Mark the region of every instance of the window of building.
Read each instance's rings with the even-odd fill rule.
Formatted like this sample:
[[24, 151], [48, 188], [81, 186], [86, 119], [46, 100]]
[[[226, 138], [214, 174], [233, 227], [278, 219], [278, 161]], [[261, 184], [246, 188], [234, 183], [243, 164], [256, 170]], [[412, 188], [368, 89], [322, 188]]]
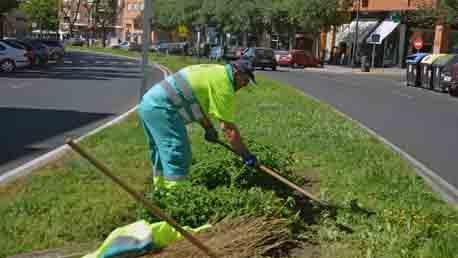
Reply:
[[133, 4], [128, 4], [127, 9], [129, 11], [131, 11], [133, 6], [131, 5]]
[[142, 4], [144, 3], [140, 4], [140, 11], [143, 11], [144, 9], [144, 4]]
[[362, 6], [362, 8], [367, 8], [369, 5], [369, 0], [362, 0], [361, 4]]

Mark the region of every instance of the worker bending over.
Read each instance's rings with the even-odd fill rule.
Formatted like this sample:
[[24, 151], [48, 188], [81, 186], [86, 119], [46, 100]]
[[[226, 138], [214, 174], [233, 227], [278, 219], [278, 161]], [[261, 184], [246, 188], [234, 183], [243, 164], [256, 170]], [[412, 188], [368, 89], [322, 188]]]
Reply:
[[220, 121], [220, 126], [226, 139], [233, 148], [243, 159], [246, 166], [255, 167], [257, 162], [256, 158], [247, 148], [243, 142], [235, 121], [235, 92], [247, 86], [250, 82], [255, 83], [255, 79], [250, 61], [242, 59], [236, 62], [224, 65], [214, 64], [208, 64], [194, 65], [184, 68], [155, 85], [143, 96], [139, 108], [139, 113], [148, 141], [153, 168], [154, 183], [167, 187], [171, 187], [182, 181], [186, 180], [191, 162], [191, 150], [186, 128], [187, 124], [195, 122], [199, 123], [205, 131], [205, 139], [209, 142], [216, 143], [218, 139], [218, 134], [209, 118], [213, 117]]

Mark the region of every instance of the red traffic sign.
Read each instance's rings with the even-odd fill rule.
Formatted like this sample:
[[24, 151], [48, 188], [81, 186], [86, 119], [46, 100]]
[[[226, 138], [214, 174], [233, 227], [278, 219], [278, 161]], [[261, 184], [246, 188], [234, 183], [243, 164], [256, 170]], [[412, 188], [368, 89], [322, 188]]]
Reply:
[[415, 38], [413, 42], [413, 45], [416, 50], [421, 50], [423, 47], [423, 42], [422, 38]]

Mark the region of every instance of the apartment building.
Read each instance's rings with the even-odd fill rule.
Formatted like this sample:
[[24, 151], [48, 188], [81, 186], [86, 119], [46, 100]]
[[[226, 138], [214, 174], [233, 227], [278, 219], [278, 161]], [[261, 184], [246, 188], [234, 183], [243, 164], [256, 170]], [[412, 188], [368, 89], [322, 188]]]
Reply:
[[[108, 39], [113, 43], [120, 41], [125, 41], [141, 43], [143, 32], [143, 14], [144, 4], [143, 0], [118, 0], [117, 16], [114, 20], [113, 24], [108, 25]], [[64, 8], [60, 15], [61, 19], [61, 26], [60, 30], [65, 34], [69, 33], [71, 22], [73, 25], [74, 36], [102, 38], [97, 33], [93, 33], [95, 26], [95, 22], [93, 16], [94, 8], [92, 4], [95, 0], [82, 0], [78, 10], [77, 4], [80, 0], [61, 0]], [[151, 35], [152, 42], [159, 40], [166, 40], [170, 38], [167, 32], [153, 31]], [[73, 20], [76, 16], [74, 24]]]
[[[424, 44], [422, 52], [445, 53], [451, 52], [458, 43], [458, 40], [450, 40], [456, 38], [456, 32], [440, 24], [424, 27], [410, 22], [406, 19], [406, 15], [424, 5], [436, 6], [436, 0], [355, 0], [352, 12], [352, 19], [351, 23], [340, 26], [322, 34], [320, 38], [320, 48], [326, 60], [332, 63], [348, 65], [354, 63], [359, 63], [362, 56], [367, 56], [377, 66], [386, 66], [403, 65], [406, 55], [416, 52], [413, 46], [414, 39], [421, 38]], [[352, 60], [352, 56], [356, 56], [355, 61]], [[355, 46], [355, 40], [357, 40], [357, 49]], [[358, 27], [358, 32], [356, 35], [356, 27]], [[353, 54], [355, 49], [357, 53]]]
[[141, 42], [141, 38], [143, 33], [142, 28], [142, 17], [144, 6], [143, 0], [124, 0], [124, 7], [122, 13], [121, 27], [122, 26], [121, 40], [126, 41]]
[[[96, 24], [95, 15], [95, 9], [94, 0], [61, 0], [61, 10], [59, 15], [60, 19], [60, 33], [67, 37], [70, 32], [70, 27], [72, 27], [74, 36], [86, 38], [101, 38], [101, 26]], [[118, 0], [115, 11], [115, 16], [110, 23], [106, 25], [107, 35], [107, 39], [111, 41], [125, 40], [132, 31], [132, 28], [130, 31], [125, 28], [126, 23], [130, 24], [131, 22], [129, 18], [140, 14], [141, 12], [139, 5], [134, 7], [138, 9], [134, 14], [130, 13], [132, 8], [131, 0]], [[127, 8], [129, 8], [129, 12], [127, 12]], [[126, 22], [125, 19], [129, 19]]]

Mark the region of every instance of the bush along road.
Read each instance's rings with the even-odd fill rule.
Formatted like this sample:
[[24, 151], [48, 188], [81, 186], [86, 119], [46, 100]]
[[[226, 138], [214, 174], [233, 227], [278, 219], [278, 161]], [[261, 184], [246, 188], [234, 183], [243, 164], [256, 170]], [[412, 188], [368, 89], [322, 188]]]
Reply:
[[[237, 119], [247, 143], [263, 164], [280, 172], [285, 177], [340, 208], [330, 209], [315, 205], [294, 193], [267, 175], [243, 167], [235, 156], [222, 147], [206, 143], [203, 139], [203, 131], [197, 126], [190, 127], [189, 132], [193, 150], [191, 181], [172, 192], [163, 189], [151, 191], [151, 170], [148, 157], [146, 140], [136, 115], [132, 115], [127, 120], [83, 141], [82, 145], [112, 169], [114, 173], [155, 202], [182, 225], [195, 227], [230, 216], [268, 216], [287, 219], [291, 238], [302, 243], [292, 251], [293, 257], [359, 257], [455, 257], [458, 252], [458, 215], [455, 207], [450, 207], [435, 194], [405, 161], [352, 122], [347, 120], [327, 105], [310, 100], [293, 88], [259, 76], [258, 85], [238, 93], [237, 103], [238, 109]], [[0, 212], [3, 218], [0, 227], [0, 257], [37, 250], [101, 241], [114, 229], [141, 219], [156, 221], [147, 211], [96, 171], [94, 167], [73, 153], [59, 161], [0, 189]], [[182, 57], [162, 57], [151, 55], [151, 59], [173, 70], [198, 61]], [[133, 54], [119, 50], [90, 49], [109, 54]]]

